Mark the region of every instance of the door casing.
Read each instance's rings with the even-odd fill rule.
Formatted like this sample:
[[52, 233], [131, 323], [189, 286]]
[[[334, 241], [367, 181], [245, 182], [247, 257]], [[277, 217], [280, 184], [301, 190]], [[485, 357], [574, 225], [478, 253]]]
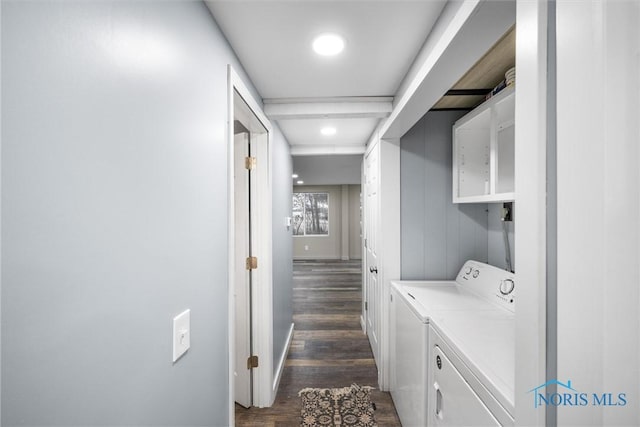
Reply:
[[234, 174], [234, 117], [237, 111], [236, 102], [238, 95], [246, 106], [243, 123], [252, 126], [261, 126], [266, 132], [252, 132], [252, 155], [257, 161], [257, 166], [252, 173], [252, 185], [251, 203], [253, 214], [251, 218], [251, 239], [252, 254], [258, 258], [258, 268], [252, 271], [252, 293], [251, 322], [253, 355], [258, 356], [259, 366], [253, 370], [253, 406], [260, 407], [271, 406], [274, 400], [279, 378], [274, 379], [273, 360], [272, 259], [272, 210], [271, 145], [272, 125], [247, 87], [232, 67], [228, 64], [227, 128], [226, 133], [228, 174], [227, 172], [228, 194], [228, 271], [227, 284], [228, 306], [228, 340], [229, 356], [228, 377], [229, 399], [228, 415], [230, 425], [235, 425], [234, 384], [234, 346], [235, 334], [234, 321], [235, 317], [234, 298], [235, 268], [235, 241], [234, 237], [235, 223]]

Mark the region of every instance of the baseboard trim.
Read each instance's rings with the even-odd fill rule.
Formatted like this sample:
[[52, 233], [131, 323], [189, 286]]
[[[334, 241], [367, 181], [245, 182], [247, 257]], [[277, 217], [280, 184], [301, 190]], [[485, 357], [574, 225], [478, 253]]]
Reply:
[[291, 323], [290, 329], [287, 338], [282, 354], [280, 358], [273, 384], [273, 391], [272, 396], [276, 396], [285, 364], [290, 348], [293, 336], [294, 328], [294, 323]]
[[360, 318], [360, 322], [363, 333], [366, 333], [366, 328], [364, 318], [361, 314]]

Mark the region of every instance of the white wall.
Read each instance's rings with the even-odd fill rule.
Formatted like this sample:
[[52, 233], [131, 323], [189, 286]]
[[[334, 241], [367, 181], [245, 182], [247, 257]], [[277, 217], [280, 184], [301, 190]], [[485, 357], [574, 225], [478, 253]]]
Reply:
[[639, 388], [640, 342], [640, 174], [638, 169], [640, 132], [640, 2], [598, 0], [583, 2], [559, 0], [557, 4], [557, 213], [558, 314], [557, 335], [558, 378], [571, 381], [578, 391], [588, 393], [611, 393], [617, 398], [617, 393], [626, 393], [628, 404], [623, 406], [558, 407], [558, 425], [640, 425]]
[[[243, 75], [242, 68], [202, 2], [43, 1], [39, 2], [2, 1], [2, 307], [2, 425], [228, 425], [227, 268], [227, 157], [225, 133], [227, 117], [227, 63]], [[171, 318], [186, 308], [191, 308], [191, 349], [176, 364], [171, 363]], [[273, 286], [282, 314], [274, 323], [277, 332], [288, 317], [286, 266], [275, 275], [286, 278]], [[275, 142], [274, 164], [288, 166], [282, 143]], [[282, 247], [283, 253], [273, 260], [286, 259], [286, 238], [274, 231], [274, 247]], [[273, 205], [290, 203], [290, 193], [285, 188]], [[276, 332], [275, 345], [283, 340]]]

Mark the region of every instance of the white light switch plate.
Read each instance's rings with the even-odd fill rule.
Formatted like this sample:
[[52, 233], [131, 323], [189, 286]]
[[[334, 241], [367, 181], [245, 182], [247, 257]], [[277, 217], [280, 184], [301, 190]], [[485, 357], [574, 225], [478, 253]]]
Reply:
[[175, 362], [190, 348], [190, 308], [173, 318], [173, 362]]

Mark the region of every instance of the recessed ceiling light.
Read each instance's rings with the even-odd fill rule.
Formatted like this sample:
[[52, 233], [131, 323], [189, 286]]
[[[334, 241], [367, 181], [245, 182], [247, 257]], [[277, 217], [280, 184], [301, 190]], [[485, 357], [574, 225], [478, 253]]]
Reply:
[[325, 56], [333, 56], [338, 54], [343, 51], [345, 46], [345, 42], [343, 38], [337, 34], [329, 33], [325, 33], [320, 35], [315, 38], [312, 45], [315, 52], [320, 55]]
[[304, 181], [300, 180], [299, 181], [298, 179], [297, 184], [304, 184]]
[[294, 174], [296, 173], [292, 174], [292, 177], [293, 179], [298, 178], [298, 174]]
[[326, 136], [330, 136], [335, 135], [337, 131], [335, 127], [328, 126], [321, 129], [321, 134]]

